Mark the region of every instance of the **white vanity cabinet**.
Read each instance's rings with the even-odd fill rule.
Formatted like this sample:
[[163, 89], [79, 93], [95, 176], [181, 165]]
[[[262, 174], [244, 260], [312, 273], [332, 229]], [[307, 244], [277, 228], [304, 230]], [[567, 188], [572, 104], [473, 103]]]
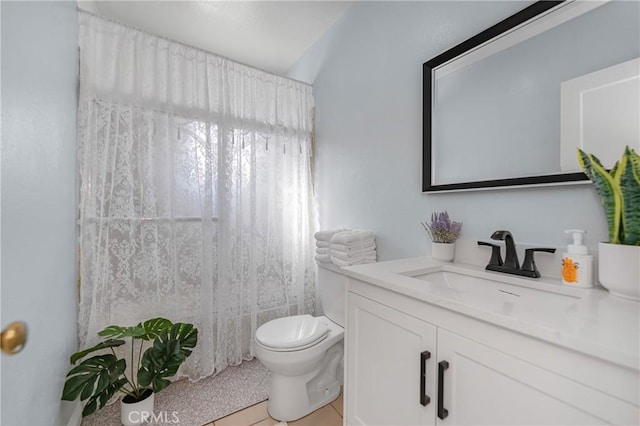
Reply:
[[348, 319], [347, 328], [349, 335], [347, 339], [348, 367], [346, 371], [349, 406], [347, 410], [346, 423], [352, 425], [433, 425], [435, 421], [435, 408], [436, 398], [435, 375], [436, 327], [428, 323], [350, 292], [348, 300]]
[[[592, 425], [615, 423], [622, 424], [637, 424], [637, 418], [633, 417], [634, 408], [627, 404], [620, 404], [612, 397], [505, 353], [439, 328], [438, 333], [438, 360], [446, 362], [450, 368], [442, 371], [443, 379], [438, 385], [443, 387], [443, 406], [448, 415], [443, 419], [438, 418], [438, 424], [449, 425]], [[609, 410], [616, 410], [627, 405], [627, 418]]]
[[638, 401], [638, 372], [615, 365], [508, 330], [357, 280], [350, 278], [347, 299], [345, 425], [541, 425], [640, 424]]

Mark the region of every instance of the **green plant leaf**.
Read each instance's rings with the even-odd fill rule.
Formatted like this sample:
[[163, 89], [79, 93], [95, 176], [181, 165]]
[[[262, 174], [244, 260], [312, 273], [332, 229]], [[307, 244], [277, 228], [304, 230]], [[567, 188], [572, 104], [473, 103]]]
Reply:
[[621, 215], [622, 217], [622, 196], [620, 188], [614, 177], [620, 175], [620, 168], [617, 163], [612, 170], [615, 176], [610, 175], [602, 165], [598, 158], [591, 154], [588, 154], [578, 148], [578, 160], [584, 172], [592, 182], [601, 199], [607, 220], [609, 232], [609, 242], [615, 244], [619, 244], [622, 230]]
[[103, 330], [97, 333], [102, 337], [116, 338], [129, 337], [138, 338], [144, 335], [145, 331], [141, 324], [136, 325], [138, 326], [130, 327], [124, 327], [113, 325], [107, 327]]
[[109, 339], [103, 342], [102, 342], [91, 348], [80, 351], [72, 355], [70, 359], [71, 364], [75, 364], [77, 361], [90, 353], [100, 350], [113, 347], [117, 347], [126, 344], [124, 340]]
[[623, 233], [621, 243], [628, 245], [640, 245], [640, 156], [627, 146], [620, 164], [620, 178], [619, 180], [623, 203], [622, 216], [622, 225]]
[[140, 369], [137, 376], [139, 385], [143, 387], [151, 387], [156, 393], [167, 387], [171, 383], [167, 378], [174, 376], [177, 372], [179, 367], [186, 358], [191, 355], [193, 349], [197, 343], [197, 329], [192, 324], [180, 323], [176, 323], [168, 330], [162, 331], [156, 338], [152, 347], [146, 350], [142, 357]]
[[112, 354], [104, 354], [95, 356], [84, 361], [67, 373], [67, 379], [64, 386], [62, 400], [73, 401], [79, 398], [84, 400], [94, 395], [99, 394], [112, 384], [118, 382], [118, 378], [123, 374], [126, 368], [126, 363], [124, 359], [119, 360]]
[[145, 340], [150, 340], [154, 339], [162, 332], [170, 329], [174, 325], [170, 320], [163, 318], [155, 318], [146, 321], [139, 325], [145, 332], [145, 334], [139, 337]]
[[95, 392], [87, 402], [83, 409], [82, 416], [85, 417], [104, 407], [107, 403], [127, 382], [126, 378], [120, 378], [114, 382], [110, 383], [105, 389], [100, 392]]

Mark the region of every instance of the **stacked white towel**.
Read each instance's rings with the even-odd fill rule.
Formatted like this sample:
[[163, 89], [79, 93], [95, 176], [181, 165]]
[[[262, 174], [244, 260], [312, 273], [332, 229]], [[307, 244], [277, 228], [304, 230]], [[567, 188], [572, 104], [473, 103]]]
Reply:
[[331, 239], [335, 234], [346, 230], [346, 228], [336, 228], [338, 229], [319, 231], [314, 234], [316, 241], [316, 250], [315, 261], [322, 263], [331, 263], [330, 255], [330, 251]]
[[364, 230], [344, 230], [333, 234], [331, 240], [329, 257], [331, 262], [338, 266], [346, 266], [376, 262], [377, 255], [376, 252], [375, 235], [372, 231]]

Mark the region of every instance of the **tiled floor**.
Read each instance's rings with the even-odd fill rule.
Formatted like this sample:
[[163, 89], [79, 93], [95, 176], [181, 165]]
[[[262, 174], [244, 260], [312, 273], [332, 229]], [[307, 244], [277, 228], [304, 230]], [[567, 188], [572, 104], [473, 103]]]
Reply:
[[[267, 407], [267, 401], [262, 402], [208, 424], [204, 426], [272, 426], [276, 425], [280, 422], [268, 416]], [[343, 422], [342, 418], [343, 408], [343, 398], [342, 394], [336, 400], [329, 404], [302, 418], [293, 422], [288, 422], [288, 426], [342, 426]]]

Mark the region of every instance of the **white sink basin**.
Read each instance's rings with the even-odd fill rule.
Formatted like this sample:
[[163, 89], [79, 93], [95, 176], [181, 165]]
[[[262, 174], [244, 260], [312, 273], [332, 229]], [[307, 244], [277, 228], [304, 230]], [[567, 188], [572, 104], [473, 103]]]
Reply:
[[409, 271], [402, 274], [419, 280], [428, 282], [433, 288], [443, 290], [456, 299], [465, 299], [471, 297], [489, 302], [493, 305], [497, 302], [501, 309], [512, 309], [516, 307], [526, 310], [564, 312], [574, 309], [578, 301], [589, 293], [583, 289], [572, 288], [562, 284], [559, 280], [555, 282], [549, 280], [525, 278], [480, 269], [468, 268], [456, 265], [444, 265], [417, 271]]

